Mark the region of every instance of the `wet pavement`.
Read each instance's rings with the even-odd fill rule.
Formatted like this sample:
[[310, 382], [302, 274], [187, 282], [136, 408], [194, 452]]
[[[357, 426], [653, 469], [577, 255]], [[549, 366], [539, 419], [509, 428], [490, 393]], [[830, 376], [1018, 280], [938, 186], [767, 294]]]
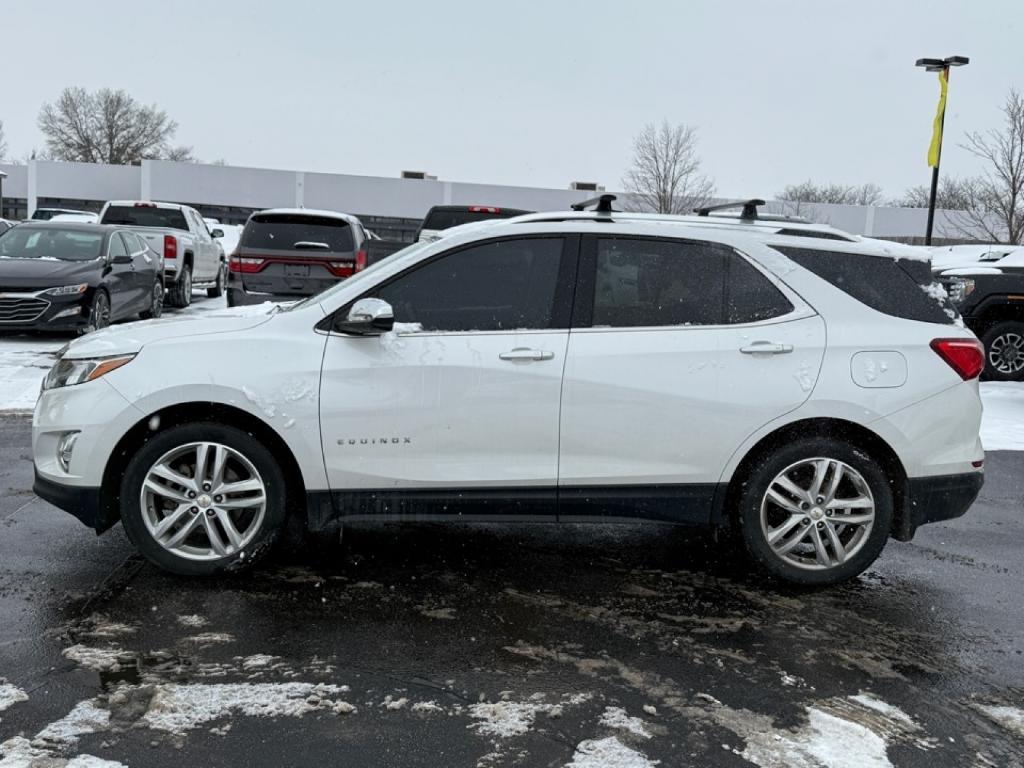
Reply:
[[890, 542], [878, 563], [857, 581], [825, 592], [774, 589], [734, 563], [698, 532], [657, 526], [362, 526], [346, 530], [344, 546], [281, 555], [254, 573], [221, 580], [191, 581], [164, 575], [135, 557], [120, 528], [99, 539], [71, 518], [32, 496], [28, 420], [0, 417], [0, 764], [84, 767], [199, 765], [520, 766], [963, 766], [1024, 767], [1024, 452], [991, 453], [983, 496], [966, 518], [922, 529], [913, 543]]

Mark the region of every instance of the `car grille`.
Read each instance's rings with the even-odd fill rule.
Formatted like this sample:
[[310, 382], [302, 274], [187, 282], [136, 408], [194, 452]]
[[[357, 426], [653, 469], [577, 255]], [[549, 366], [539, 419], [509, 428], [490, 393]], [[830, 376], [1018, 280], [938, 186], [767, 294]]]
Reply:
[[21, 323], [32, 322], [42, 315], [49, 305], [48, 301], [40, 298], [28, 297], [16, 297], [0, 295], [0, 323]]

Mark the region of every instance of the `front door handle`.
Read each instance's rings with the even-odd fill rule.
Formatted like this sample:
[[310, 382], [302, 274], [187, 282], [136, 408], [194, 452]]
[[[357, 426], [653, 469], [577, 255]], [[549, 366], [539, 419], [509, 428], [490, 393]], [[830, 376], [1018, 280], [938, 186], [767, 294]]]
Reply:
[[519, 347], [506, 352], [499, 353], [499, 358], [503, 360], [520, 361], [539, 361], [552, 359], [555, 355], [551, 351]]
[[741, 347], [739, 351], [745, 354], [766, 354], [770, 355], [791, 353], [793, 350], [793, 345], [762, 340], [753, 342], [751, 344]]

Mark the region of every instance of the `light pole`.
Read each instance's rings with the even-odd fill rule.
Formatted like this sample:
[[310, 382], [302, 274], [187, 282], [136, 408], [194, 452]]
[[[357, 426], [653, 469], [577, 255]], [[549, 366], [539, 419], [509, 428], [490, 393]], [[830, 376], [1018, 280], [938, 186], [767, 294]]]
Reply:
[[940, 97], [936, 115], [933, 126], [933, 135], [928, 154], [928, 164], [933, 168], [930, 192], [925, 241], [925, 245], [931, 245], [938, 184], [941, 150], [950, 67], [967, 65], [969, 61], [968, 57], [958, 56], [953, 56], [943, 59], [922, 58], [916, 61], [916, 66], [923, 67], [929, 72], [938, 72], [940, 81]]

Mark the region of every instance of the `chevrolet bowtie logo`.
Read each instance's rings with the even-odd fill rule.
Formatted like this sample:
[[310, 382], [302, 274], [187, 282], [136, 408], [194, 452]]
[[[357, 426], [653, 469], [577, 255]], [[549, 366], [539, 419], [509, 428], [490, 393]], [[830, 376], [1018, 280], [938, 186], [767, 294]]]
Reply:
[[411, 444], [411, 437], [384, 437], [382, 438], [341, 438], [336, 441], [339, 446], [372, 445], [386, 445]]

